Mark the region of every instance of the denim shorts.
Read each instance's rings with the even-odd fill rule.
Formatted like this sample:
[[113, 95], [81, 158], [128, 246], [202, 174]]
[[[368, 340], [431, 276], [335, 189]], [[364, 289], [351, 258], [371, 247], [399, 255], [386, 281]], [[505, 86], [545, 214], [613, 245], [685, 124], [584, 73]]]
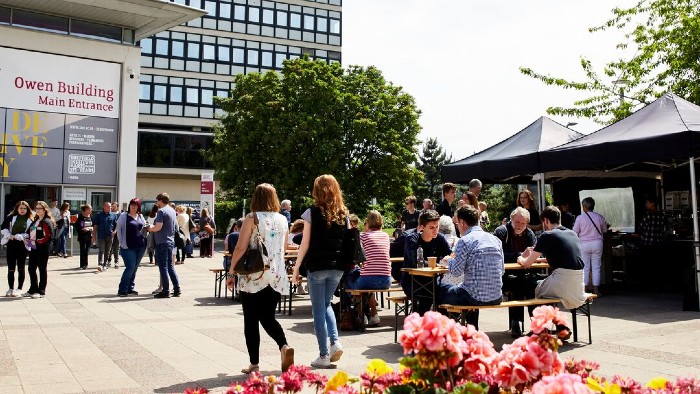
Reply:
[[361, 290], [387, 289], [391, 286], [392, 276], [370, 275], [366, 275], [364, 276], [360, 276], [356, 278], [349, 276], [346, 285], [346, 289]]

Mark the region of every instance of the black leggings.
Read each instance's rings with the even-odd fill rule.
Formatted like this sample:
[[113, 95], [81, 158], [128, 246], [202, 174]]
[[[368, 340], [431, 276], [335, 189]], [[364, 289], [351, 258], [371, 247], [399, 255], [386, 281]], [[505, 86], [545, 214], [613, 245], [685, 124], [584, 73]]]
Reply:
[[[89, 266], [88, 265], [88, 257], [89, 249], [91, 245], [92, 241], [91, 239], [81, 239], [80, 241], [79, 239], [80, 249], [80, 266], [81, 268]], [[100, 264], [98, 261], [98, 265]]]
[[[37, 245], [36, 249], [31, 251], [29, 258], [29, 266], [28, 268], [31, 285], [28, 291], [31, 294], [37, 293], [45, 295], [45, 293], [47, 282], [47, 267], [50, 251], [50, 241], [49, 243]], [[38, 267], [39, 271], [39, 276], [38, 281], [36, 271]]]
[[13, 240], [9, 240], [7, 244], [7, 256], [8, 272], [7, 277], [9, 289], [14, 289], [14, 274], [17, 269], [17, 280], [18, 284], [17, 288], [21, 290], [23, 286], [25, 278], [25, 261], [28, 253], [22, 241]]
[[287, 342], [283, 329], [275, 317], [275, 312], [278, 304], [282, 296], [268, 285], [266, 288], [256, 293], [252, 293], [240, 292], [244, 318], [244, 332], [246, 344], [249, 354], [250, 363], [256, 365], [259, 363], [259, 350], [260, 340], [259, 323], [263, 328], [267, 333], [277, 344], [280, 350]]

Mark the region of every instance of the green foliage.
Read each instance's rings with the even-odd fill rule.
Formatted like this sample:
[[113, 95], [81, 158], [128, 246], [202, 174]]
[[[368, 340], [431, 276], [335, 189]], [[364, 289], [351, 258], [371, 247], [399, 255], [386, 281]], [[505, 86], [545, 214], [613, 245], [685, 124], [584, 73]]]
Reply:
[[256, 185], [263, 182], [273, 183], [279, 197], [299, 201], [310, 196], [314, 178], [325, 173], [332, 174], [338, 179], [350, 210], [364, 214], [370, 199], [375, 198], [381, 202], [403, 199], [410, 191], [410, 181], [417, 173], [414, 167], [420, 114], [413, 97], [384, 79], [380, 71], [373, 67], [350, 66], [346, 71], [337, 63], [330, 65], [321, 61], [312, 61], [306, 58], [285, 61], [281, 75], [276, 73], [237, 75], [231, 97], [216, 100], [225, 112], [215, 130], [213, 147], [206, 153], [213, 163], [222, 187], [235, 195], [250, 196]]
[[488, 185], [484, 184], [479, 199], [487, 203], [487, 211], [491, 222], [489, 230], [491, 231], [501, 224], [501, 219], [509, 217], [511, 211], [515, 208], [515, 204], [518, 191], [516, 185], [504, 184]]
[[[670, 90], [696, 104], [700, 104], [700, 61], [700, 0], [640, 0], [635, 6], [628, 8], [613, 8], [613, 17], [601, 25], [589, 30], [594, 32], [617, 29], [625, 32], [623, 41], [617, 45], [617, 49], [634, 49], [634, 55], [627, 59], [612, 60], [605, 65], [602, 75], [595, 71], [591, 62], [585, 58], [581, 58], [581, 65], [586, 75], [586, 80], [577, 82], [542, 74], [525, 67], [519, 70], [524, 74], [540, 80], [548, 85], [588, 92], [592, 96], [574, 102], [572, 107], [551, 107], [547, 109], [548, 114], [591, 118], [602, 124], [609, 124], [628, 116], [638, 105], [648, 103]], [[616, 79], [630, 81], [625, 88], [614, 88], [613, 83]], [[626, 100], [619, 100], [622, 94]]]
[[228, 225], [231, 219], [237, 219], [241, 217], [242, 209], [242, 201], [216, 201], [214, 205], [215, 218], [214, 219], [217, 226], [217, 236], [225, 236], [228, 229]]
[[[452, 162], [452, 155], [447, 155], [443, 148], [438, 142], [436, 138], [429, 138], [423, 145], [422, 150], [418, 157], [417, 169], [422, 172], [423, 176], [417, 178], [414, 182], [414, 195], [429, 198], [434, 202], [440, 203], [441, 199], [441, 183], [442, 185], [441, 172], [442, 166]], [[420, 208], [422, 201], [419, 200], [417, 204]]]

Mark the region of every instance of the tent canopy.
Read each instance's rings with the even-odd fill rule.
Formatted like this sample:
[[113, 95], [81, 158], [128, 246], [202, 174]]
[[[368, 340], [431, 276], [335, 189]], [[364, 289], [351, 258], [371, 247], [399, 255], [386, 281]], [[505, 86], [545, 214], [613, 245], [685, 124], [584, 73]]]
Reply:
[[485, 150], [453, 163], [443, 166], [442, 173], [442, 178], [444, 182], [467, 183], [472, 179], [477, 178], [486, 183], [509, 183], [521, 181], [530, 182], [533, 174], [540, 172], [538, 154], [543, 151], [579, 138], [583, 135], [546, 117], [541, 117], [534, 122], [507, 139]]
[[700, 107], [681, 98], [672, 93], [666, 94], [624, 119], [618, 122], [569, 143], [544, 151], [539, 155], [542, 172], [584, 169], [609, 171], [623, 168], [627, 171], [641, 171], [660, 170], [687, 161], [689, 157], [700, 154]]

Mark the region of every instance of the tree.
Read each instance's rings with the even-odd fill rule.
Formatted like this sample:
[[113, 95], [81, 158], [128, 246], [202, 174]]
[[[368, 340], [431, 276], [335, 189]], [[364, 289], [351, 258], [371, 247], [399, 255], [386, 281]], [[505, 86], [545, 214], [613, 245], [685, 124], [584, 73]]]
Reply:
[[442, 166], [452, 162], [452, 155], [447, 155], [442, 146], [438, 143], [437, 138], [428, 138], [423, 145], [422, 150], [418, 157], [418, 163], [416, 168], [423, 173], [423, 177], [418, 179], [415, 183], [414, 192], [416, 194], [433, 200], [439, 202], [441, 197], [441, 192], [438, 186], [442, 184], [441, 175]]
[[[602, 77], [595, 71], [592, 63], [584, 57], [580, 60], [587, 79], [579, 82], [548, 76], [523, 67], [520, 71], [547, 84], [592, 93], [590, 97], [574, 102], [572, 107], [551, 107], [547, 109], [548, 114], [591, 118], [602, 124], [609, 124], [628, 116], [638, 106], [649, 103], [669, 90], [695, 103], [700, 105], [700, 61], [700, 0], [641, 0], [633, 7], [612, 9], [613, 17], [602, 25], [588, 29], [593, 32], [615, 29], [625, 31], [625, 40], [616, 46], [620, 49], [635, 49], [632, 58], [610, 61], [604, 68]], [[618, 90], [612, 85], [614, 80], [626, 82], [627, 86]], [[628, 100], [619, 100], [622, 94]]]
[[503, 218], [509, 218], [510, 212], [514, 209], [518, 190], [516, 185], [506, 184], [500, 184], [490, 185], [484, 184], [478, 200], [488, 203], [487, 210], [491, 223], [491, 230], [498, 226]]
[[250, 196], [256, 185], [262, 182], [273, 183], [280, 197], [301, 201], [310, 195], [315, 177], [325, 173], [333, 174], [341, 184], [347, 204], [351, 210], [363, 213], [372, 198], [376, 198], [382, 204], [388, 200], [402, 199], [410, 189], [410, 180], [417, 174], [414, 166], [420, 128], [418, 121], [420, 112], [416, 107], [414, 98], [385, 79], [377, 68], [352, 66], [345, 71], [341, 66], [303, 58], [285, 62], [281, 74], [275, 73], [236, 75], [231, 97], [216, 100], [224, 111], [219, 125], [215, 127], [213, 147], [206, 153], [213, 163], [222, 187], [235, 195]]

